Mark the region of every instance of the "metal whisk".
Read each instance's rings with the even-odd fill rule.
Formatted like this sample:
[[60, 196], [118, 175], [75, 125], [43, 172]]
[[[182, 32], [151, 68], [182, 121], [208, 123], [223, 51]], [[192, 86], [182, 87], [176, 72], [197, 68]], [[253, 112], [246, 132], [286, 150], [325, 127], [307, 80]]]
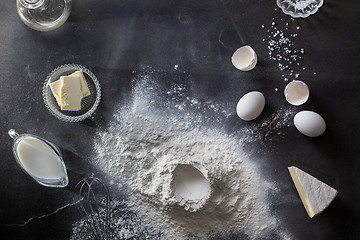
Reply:
[[[76, 186], [82, 199], [78, 206], [80, 212], [85, 219], [86, 223], [91, 230], [92, 233], [95, 240], [110, 240], [110, 200], [108, 187], [106, 185], [103, 180], [95, 177], [86, 177], [79, 182]], [[100, 206], [105, 205], [104, 212], [102, 208], [100, 211]]]

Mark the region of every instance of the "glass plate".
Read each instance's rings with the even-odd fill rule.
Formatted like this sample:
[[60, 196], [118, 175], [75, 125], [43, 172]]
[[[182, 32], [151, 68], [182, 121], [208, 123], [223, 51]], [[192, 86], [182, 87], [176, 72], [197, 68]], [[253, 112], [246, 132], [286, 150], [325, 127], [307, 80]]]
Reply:
[[[76, 64], [65, 64], [54, 69], [47, 77], [43, 86], [43, 98], [45, 105], [52, 115], [61, 120], [67, 122], [76, 122], [81, 121], [91, 116], [94, 112], [99, 104], [101, 97], [101, 90], [100, 85], [95, 75], [91, 71], [84, 67], [80, 65]], [[81, 110], [77, 111], [69, 111], [61, 110], [56, 101], [56, 100], [51, 91], [49, 84], [57, 80], [62, 76], [66, 76], [71, 74], [74, 72], [79, 70], [83, 71], [88, 87], [90, 91], [90, 95], [82, 99], [81, 104]]]

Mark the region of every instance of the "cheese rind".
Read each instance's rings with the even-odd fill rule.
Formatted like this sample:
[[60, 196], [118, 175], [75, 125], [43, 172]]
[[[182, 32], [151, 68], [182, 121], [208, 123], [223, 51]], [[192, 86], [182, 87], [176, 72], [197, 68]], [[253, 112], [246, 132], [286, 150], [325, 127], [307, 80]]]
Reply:
[[78, 77], [63, 76], [59, 78], [61, 82], [60, 92], [61, 110], [76, 111], [82, 110], [81, 109], [81, 100], [83, 96], [81, 89], [80, 78]]
[[311, 218], [319, 214], [327, 208], [337, 195], [338, 191], [326, 184], [307, 173], [293, 166], [288, 168], [293, 181], [308, 215]]
[[80, 78], [81, 89], [83, 96], [84, 97], [85, 97], [90, 95], [90, 91], [87, 84], [85, 77], [82, 71], [75, 71], [75, 72], [67, 76], [78, 77]]

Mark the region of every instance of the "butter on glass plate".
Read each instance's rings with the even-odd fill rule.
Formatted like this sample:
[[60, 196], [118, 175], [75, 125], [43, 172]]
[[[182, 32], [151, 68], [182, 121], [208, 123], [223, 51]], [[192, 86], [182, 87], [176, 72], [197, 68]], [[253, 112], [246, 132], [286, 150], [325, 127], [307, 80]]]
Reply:
[[[61, 120], [67, 122], [76, 122], [81, 121], [91, 116], [94, 112], [99, 104], [101, 97], [101, 90], [100, 85], [95, 75], [91, 71], [84, 67], [80, 65], [76, 64], [65, 64], [54, 69], [47, 77], [43, 86], [43, 98], [45, 105], [52, 115]], [[90, 95], [82, 98], [81, 103], [81, 109], [78, 111], [70, 111], [62, 110], [58, 104], [56, 99], [53, 94], [50, 87], [50, 83], [57, 81], [62, 76], [68, 76], [76, 71], [82, 71], [84, 75], [87, 84], [90, 91]]]

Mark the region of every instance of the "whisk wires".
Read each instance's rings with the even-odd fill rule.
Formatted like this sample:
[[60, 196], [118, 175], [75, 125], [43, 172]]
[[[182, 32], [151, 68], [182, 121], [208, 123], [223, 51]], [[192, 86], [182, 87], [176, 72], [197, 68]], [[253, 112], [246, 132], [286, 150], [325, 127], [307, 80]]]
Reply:
[[[79, 194], [82, 198], [82, 201], [78, 204], [78, 208], [80, 212], [85, 219], [86, 223], [91, 230], [95, 240], [110, 240], [110, 203], [109, 190], [104, 181], [96, 177], [86, 177], [79, 182], [76, 186], [77, 189], [79, 189]], [[105, 204], [105, 213], [102, 211], [100, 211], [100, 206]]]

